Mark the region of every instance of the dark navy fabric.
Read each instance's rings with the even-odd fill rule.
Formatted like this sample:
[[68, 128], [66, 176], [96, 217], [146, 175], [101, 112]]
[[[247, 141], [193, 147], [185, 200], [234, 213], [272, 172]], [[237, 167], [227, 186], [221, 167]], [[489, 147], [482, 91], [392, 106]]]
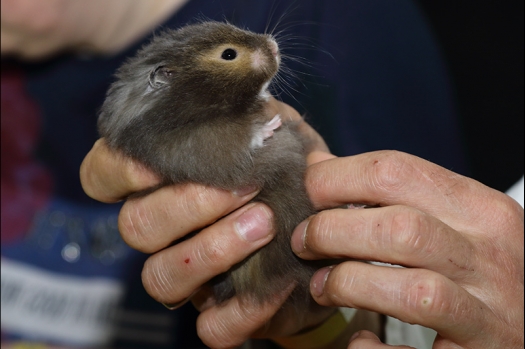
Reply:
[[[277, 83], [272, 89], [281, 99], [297, 108], [322, 135], [336, 155], [343, 156], [380, 149], [395, 149], [409, 152], [461, 173], [467, 173], [447, 75], [438, 49], [425, 20], [413, 2], [406, 0], [390, 1], [368, 0], [327, 1], [305, 0], [298, 1], [192, 0], [159, 28], [176, 28], [199, 19], [227, 20], [236, 25], [258, 32], [266, 32], [274, 27], [284, 55], [301, 57], [295, 60], [283, 58], [283, 62], [294, 74], [281, 73], [290, 86], [281, 84], [289, 93], [284, 93]], [[27, 92], [38, 106], [42, 123], [41, 137], [35, 149], [35, 160], [44, 165], [51, 174], [54, 189], [47, 207], [68, 206], [72, 216], [90, 217], [86, 221], [96, 220], [95, 215], [114, 214], [120, 206], [98, 204], [87, 197], [81, 189], [78, 173], [81, 162], [98, 137], [96, 127], [97, 114], [115, 72], [122, 62], [149, 39], [145, 38], [125, 51], [110, 57], [63, 55], [38, 64], [13, 63], [25, 72]], [[19, 239], [2, 246], [2, 254], [30, 264], [40, 265], [65, 275], [103, 275], [124, 280], [130, 287], [130, 300], [125, 306], [135, 310], [149, 307], [158, 313], [167, 311], [147, 297], [140, 284], [140, 270], [145, 256], [128, 250], [120, 261], [109, 266], [91, 260], [69, 265], [59, 258], [61, 243], [57, 242], [55, 258], [49, 258], [34, 250], [31, 239]], [[175, 320], [173, 348], [191, 347], [188, 331], [180, 331], [180, 322]], [[140, 344], [123, 343], [122, 347], [141, 347]], [[192, 322], [185, 325], [189, 328], [195, 328]], [[173, 312], [174, 317], [180, 316], [181, 312]]]

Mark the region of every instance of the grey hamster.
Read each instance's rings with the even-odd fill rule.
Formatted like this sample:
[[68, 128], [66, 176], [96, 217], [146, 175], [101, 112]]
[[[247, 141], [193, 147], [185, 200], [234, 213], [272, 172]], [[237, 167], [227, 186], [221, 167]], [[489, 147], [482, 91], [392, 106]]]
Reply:
[[274, 226], [277, 232], [273, 241], [222, 276], [212, 280], [215, 295], [219, 304], [237, 294], [243, 300], [248, 299], [263, 303], [295, 281], [297, 285], [290, 299], [296, 309], [307, 309], [312, 300], [309, 294], [309, 281], [315, 269], [313, 265], [296, 257], [290, 247], [291, 232], [300, 222], [315, 212], [304, 187], [305, 155], [305, 143], [296, 129], [296, 125], [277, 116], [270, 118], [264, 113], [264, 104], [269, 98], [268, 86], [280, 67], [280, 52], [276, 42], [270, 35], [256, 34], [222, 22], [203, 22], [172, 30], [168, 30], [156, 36], [133, 57], [118, 69], [115, 82], [110, 86], [99, 117], [99, 131], [110, 146], [141, 162], [161, 176], [164, 185], [192, 182], [200, 183], [230, 190], [256, 185], [262, 190], [254, 200], [267, 204], [274, 212]]

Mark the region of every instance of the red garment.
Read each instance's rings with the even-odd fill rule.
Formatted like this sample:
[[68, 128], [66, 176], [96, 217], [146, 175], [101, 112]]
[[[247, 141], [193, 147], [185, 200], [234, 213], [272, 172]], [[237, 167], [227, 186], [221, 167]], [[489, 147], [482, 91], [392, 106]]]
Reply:
[[36, 211], [44, 206], [50, 196], [51, 190], [51, 177], [44, 167], [38, 163], [34, 157], [34, 151], [37, 145], [42, 124], [39, 110], [35, 103], [29, 98], [24, 88], [24, 79], [22, 74], [18, 71], [2, 67], [1, 80], [1, 230], [1, 242], [7, 242], [22, 237], [27, 231]]

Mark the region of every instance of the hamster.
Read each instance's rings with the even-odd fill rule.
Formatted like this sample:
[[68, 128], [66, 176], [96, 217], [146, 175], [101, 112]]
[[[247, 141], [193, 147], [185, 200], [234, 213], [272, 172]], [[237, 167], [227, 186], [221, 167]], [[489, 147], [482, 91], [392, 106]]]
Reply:
[[143, 163], [161, 177], [164, 185], [194, 182], [230, 190], [251, 186], [260, 187], [260, 192], [254, 201], [263, 202], [273, 210], [276, 233], [274, 240], [223, 275], [211, 281], [218, 304], [236, 295], [242, 299], [264, 303], [293, 283], [297, 284], [289, 300], [298, 309], [306, 310], [313, 301], [309, 293], [309, 281], [316, 269], [314, 264], [300, 259], [293, 254], [290, 245], [291, 232], [300, 222], [315, 213], [304, 186], [306, 144], [298, 132], [294, 123], [281, 119], [279, 115], [269, 118], [264, 112], [264, 104], [270, 96], [268, 86], [279, 69], [281, 57], [277, 43], [270, 35], [256, 34], [223, 22], [203, 22], [186, 26], [176, 30], [167, 30], [156, 37], [116, 71], [116, 81], [110, 87], [100, 113], [98, 124], [100, 135], [106, 139], [108, 145]]

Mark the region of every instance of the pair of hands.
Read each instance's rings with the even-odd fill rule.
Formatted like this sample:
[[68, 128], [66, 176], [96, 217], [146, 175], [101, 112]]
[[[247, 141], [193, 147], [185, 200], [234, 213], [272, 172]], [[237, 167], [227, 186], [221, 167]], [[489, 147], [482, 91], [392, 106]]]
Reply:
[[[394, 151], [382, 151], [341, 158], [330, 155], [320, 137], [305, 123], [303, 129], [315, 146], [308, 158], [306, 185], [310, 196], [319, 213], [302, 223], [295, 229], [291, 242], [294, 252], [303, 259], [339, 258], [377, 261], [402, 265], [409, 268], [394, 268], [347, 261], [334, 267], [321, 269], [311, 279], [311, 293], [319, 304], [329, 307], [343, 306], [369, 310], [435, 329], [438, 334], [433, 348], [513, 348], [523, 346], [524, 274], [524, 216], [522, 207], [506, 195], [414, 156]], [[222, 306], [216, 306], [208, 289], [201, 286], [214, 276], [223, 272], [269, 242], [273, 236], [270, 210], [261, 203], [248, 203], [257, 193], [247, 188], [232, 193], [196, 184], [162, 187], [146, 196], [125, 201], [119, 217], [119, 227], [124, 240], [132, 247], [151, 254], [142, 271], [143, 284], [151, 296], [162, 303], [176, 303], [190, 297], [201, 312], [197, 322], [199, 337], [212, 347], [233, 347], [252, 337], [272, 337], [290, 335], [298, 331], [292, 320], [273, 327], [270, 321], [288, 295], [286, 291], [276, 297], [274, 302], [260, 306], [239, 304], [235, 297]], [[104, 202], [114, 202], [158, 184], [158, 177], [139, 164], [109, 149], [101, 138], [86, 157], [81, 168], [81, 180], [87, 195]], [[386, 348], [372, 332], [363, 331], [354, 337], [348, 348]], [[299, 118], [297, 114], [286, 105], [272, 101], [268, 112]], [[354, 202], [379, 206], [371, 209], [342, 209], [337, 207]], [[203, 227], [201, 233], [169, 248], [171, 242]], [[312, 314], [311, 325], [323, 321], [326, 316], [318, 317]]]

